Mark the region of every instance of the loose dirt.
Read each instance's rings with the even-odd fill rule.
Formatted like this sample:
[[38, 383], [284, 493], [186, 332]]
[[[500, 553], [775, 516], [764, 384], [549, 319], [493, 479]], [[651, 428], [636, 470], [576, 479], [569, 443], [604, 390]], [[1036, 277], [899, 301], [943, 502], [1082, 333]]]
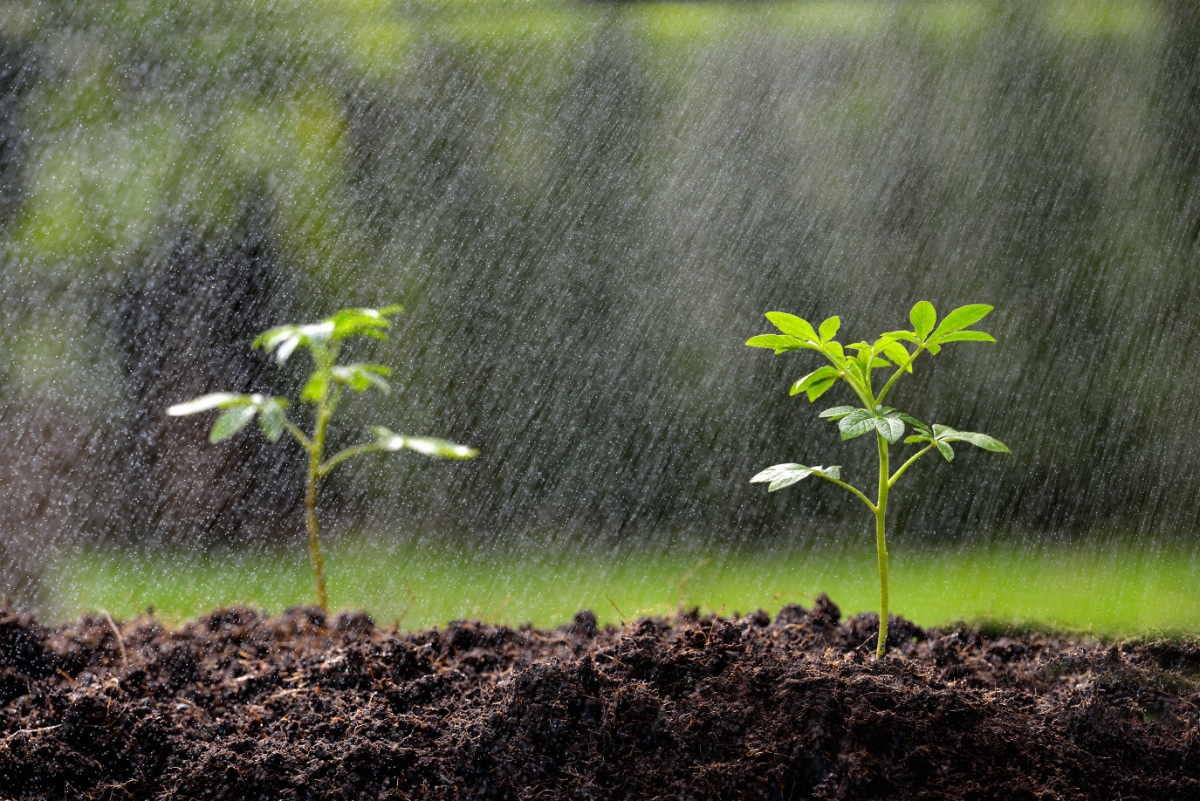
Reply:
[[244, 608], [225, 609], [178, 629], [148, 618], [118, 624], [102, 616], [87, 617], [54, 629], [0, 606], [0, 799], [656, 799], [675, 798], [1200, 799], [1200, 648], [1173, 643], [1102, 644], [1043, 636], [991, 637], [974, 630], [926, 631], [899, 618], [892, 622], [891, 652], [881, 661], [872, 657], [877, 618], [866, 614], [843, 622], [835, 604], [821, 597], [812, 609], [789, 605], [773, 619], [761, 612], [731, 619], [688, 615], [599, 629], [588, 611], [560, 630], [513, 629], [470, 622], [409, 634], [378, 627], [365, 615], [341, 615], [328, 622], [317, 610], [297, 609], [271, 619]]

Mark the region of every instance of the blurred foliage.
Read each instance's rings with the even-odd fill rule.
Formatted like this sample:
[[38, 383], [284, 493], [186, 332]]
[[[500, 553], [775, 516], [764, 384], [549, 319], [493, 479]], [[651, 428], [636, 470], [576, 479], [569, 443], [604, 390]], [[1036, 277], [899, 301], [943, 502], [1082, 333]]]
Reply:
[[[385, 360], [401, 365], [388, 415], [409, 431], [437, 431], [481, 446], [482, 458], [450, 471], [354, 467], [335, 489], [347, 514], [452, 525], [489, 536], [535, 527], [615, 534], [643, 526], [694, 526], [741, 539], [816, 528], [819, 513], [853, 510], [833, 492], [765, 500], [747, 482], [761, 459], [804, 460], [839, 449], [836, 437], [763, 389], [787, 386], [800, 368], [743, 349], [768, 307], [820, 318], [844, 309], [849, 335], [897, 326], [917, 298], [949, 308], [971, 299], [995, 304], [997, 345], [980, 359], [944, 365], [963, 381], [938, 384], [914, 412], [997, 434], [1016, 457], [978, 464], [976, 477], [917, 468], [898, 499], [899, 528], [950, 539], [979, 527], [1124, 525], [1130, 530], [1193, 529], [1200, 488], [1187, 421], [1199, 418], [1192, 339], [1200, 282], [1200, 11], [1188, 0], [697, 3], [572, 3], [555, 0], [0, 0], [0, 455], [15, 467], [0, 483], [31, 471], [72, 499], [60, 529], [148, 538], [236, 537], [244, 528], [297, 527], [301, 516], [251, 510], [291, 475], [247, 441], [235, 455], [171, 472], [203, 443], [203, 427], [167, 434], [160, 410], [191, 395], [229, 387], [227, 360], [269, 324], [399, 297], [411, 310]], [[46, 497], [10, 492], [0, 525], [11, 531], [42, 515]], [[236, 364], [235, 391], [283, 392], [255, 361]], [[101, 393], [78, 381], [77, 363], [104, 377]], [[847, 475], [870, 467], [846, 450]]]

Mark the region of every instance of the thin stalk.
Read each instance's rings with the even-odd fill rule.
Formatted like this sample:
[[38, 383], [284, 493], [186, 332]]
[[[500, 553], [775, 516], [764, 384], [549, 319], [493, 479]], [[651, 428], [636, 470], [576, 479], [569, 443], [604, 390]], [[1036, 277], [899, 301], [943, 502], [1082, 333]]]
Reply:
[[916, 453], [905, 462], [891, 477], [888, 482], [889, 487], [893, 486], [896, 482], [913, 463], [926, 453], [933, 449], [935, 445], [931, 443]]
[[815, 475], [849, 491], [860, 498], [873, 513], [877, 511], [875, 504], [872, 503], [866, 495], [855, 487], [838, 479], [836, 479], [822, 473], [815, 473]]
[[[333, 406], [325, 396], [318, 400], [315, 415], [313, 435], [308, 450], [309, 459], [306, 486], [305, 513], [308, 542], [314, 573], [318, 606], [324, 611], [328, 612], [328, 600], [324, 561], [320, 543], [319, 526], [316, 509], [318, 482], [323, 474], [321, 469], [326, 433]], [[318, 362], [319, 366], [327, 369], [327, 365]]]
[[892, 386], [905, 371], [910, 367], [917, 357], [925, 348], [924, 344], [920, 344], [917, 348], [910, 356], [910, 357], [904, 364], [899, 366], [892, 376], [888, 380], [881, 389], [877, 398], [877, 402], [881, 404], [884, 398]]
[[376, 452], [386, 450], [378, 444], [374, 443], [365, 444], [348, 447], [339, 452], [320, 465], [319, 470], [319, 476], [322, 477], [329, 474], [334, 467], [349, 458], [366, 453]]
[[880, 626], [875, 658], [880, 658], [884, 655], [888, 628], [888, 556], [886, 547], [885, 524], [889, 485], [889, 466], [888, 443], [878, 432], [876, 436], [879, 456], [879, 469], [878, 500], [875, 506], [877, 551], [880, 582], [880, 610], [879, 614]]
[[319, 465], [319, 456], [311, 451], [308, 469], [305, 502], [305, 515], [309, 549], [313, 566], [318, 606], [324, 611], [328, 611], [328, 602], [324, 561], [319, 538], [319, 528], [316, 511], [317, 488]]

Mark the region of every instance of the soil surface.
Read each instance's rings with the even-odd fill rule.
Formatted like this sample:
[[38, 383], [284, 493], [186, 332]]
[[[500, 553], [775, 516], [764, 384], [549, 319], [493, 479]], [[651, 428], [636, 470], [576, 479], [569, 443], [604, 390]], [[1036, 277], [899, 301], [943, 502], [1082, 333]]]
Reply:
[[877, 618], [868, 614], [842, 622], [836, 605], [821, 597], [812, 610], [790, 605], [773, 619], [761, 612], [732, 619], [683, 615], [598, 630], [589, 611], [561, 630], [512, 629], [465, 621], [411, 635], [377, 627], [363, 614], [326, 619], [318, 610], [298, 609], [270, 619], [245, 608], [226, 609], [177, 629], [148, 618], [118, 624], [100, 615], [52, 629], [0, 606], [0, 799], [624, 799], [690, 798], [1200, 799], [1200, 646], [1148, 641], [1112, 645], [1040, 636], [988, 637], [975, 630], [933, 631], [894, 618], [890, 653], [880, 661], [872, 657]]

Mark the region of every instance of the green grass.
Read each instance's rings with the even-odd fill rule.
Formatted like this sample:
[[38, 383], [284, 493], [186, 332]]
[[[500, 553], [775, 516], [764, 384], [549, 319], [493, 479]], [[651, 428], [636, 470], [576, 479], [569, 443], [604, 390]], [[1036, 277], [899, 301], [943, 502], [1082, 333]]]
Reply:
[[[818, 593], [827, 592], [847, 614], [873, 610], [878, 600], [873, 543], [771, 550], [705, 551], [694, 545], [651, 549], [634, 545], [609, 549], [564, 547], [482, 549], [431, 543], [399, 548], [342, 538], [327, 547], [331, 605], [338, 609], [366, 609], [381, 622], [413, 630], [462, 618], [553, 626], [568, 621], [577, 610], [590, 607], [605, 623], [676, 611], [681, 605], [727, 614], [763, 608], [773, 613], [786, 603], [809, 605]], [[1200, 555], [1193, 546], [1115, 541], [1091, 544], [958, 546], [936, 549], [892, 544], [891, 594], [894, 611], [927, 626], [963, 620], [1022, 625], [1034, 624], [1107, 636], [1163, 631], [1194, 632], [1200, 629]], [[56, 592], [52, 616], [61, 619], [100, 609], [124, 619], [153, 608], [160, 617], [177, 622], [223, 605], [248, 604], [272, 612], [312, 601], [311, 577], [304, 552], [223, 552], [204, 555], [180, 553], [136, 557], [115, 551], [93, 551], [59, 562], [51, 579]]]

